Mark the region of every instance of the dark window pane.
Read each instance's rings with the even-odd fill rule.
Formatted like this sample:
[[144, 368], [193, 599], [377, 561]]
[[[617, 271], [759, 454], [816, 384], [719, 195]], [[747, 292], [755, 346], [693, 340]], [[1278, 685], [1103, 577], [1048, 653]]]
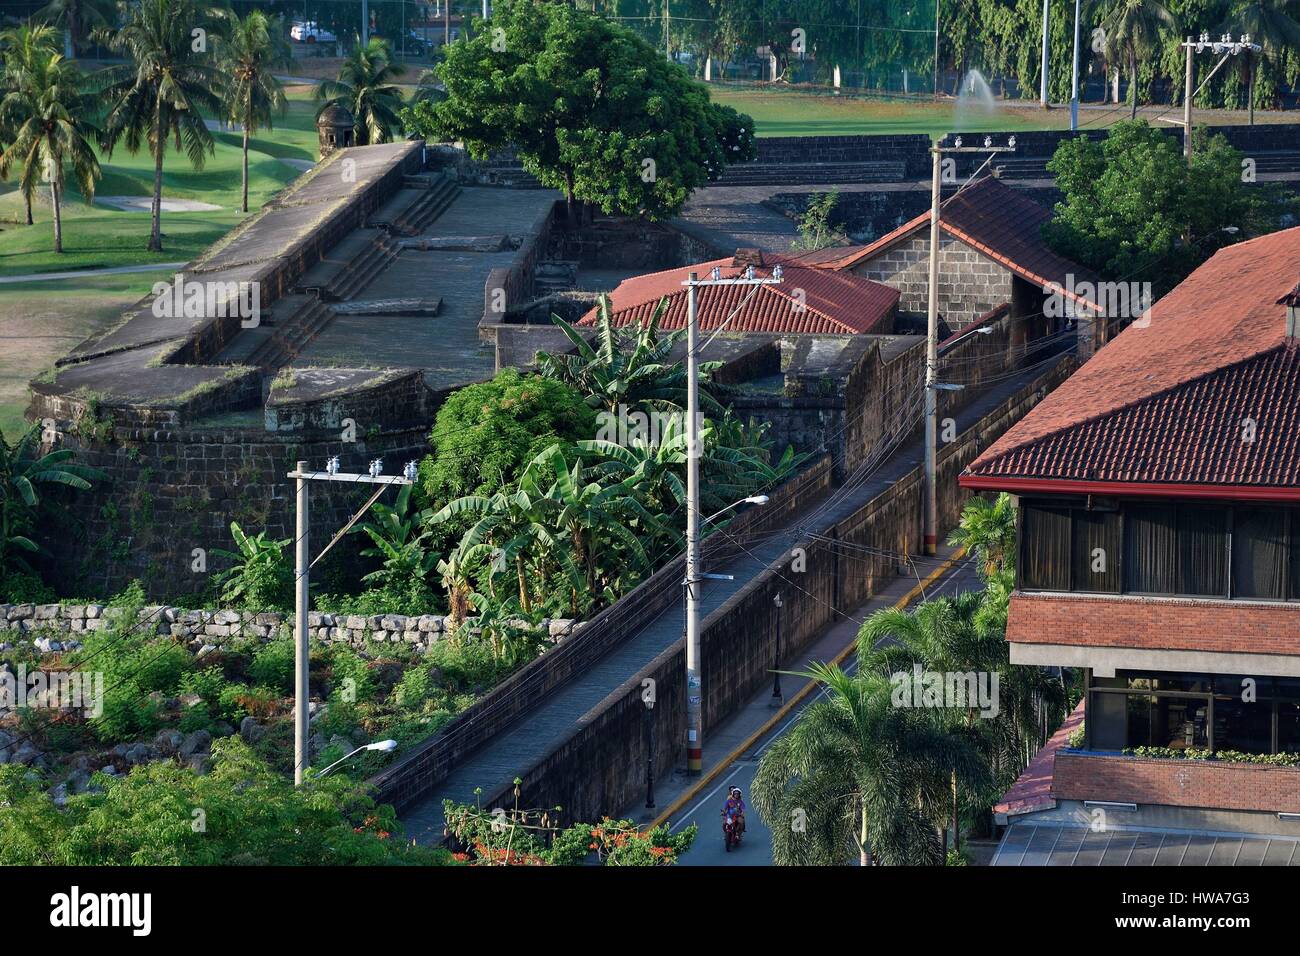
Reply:
[[1095, 692], [1091, 695], [1089, 709], [1085, 716], [1088, 733], [1091, 739], [1091, 747], [1096, 750], [1121, 750], [1125, 747], [1127, 714], [1126, 707], [1127, 696], [1122, 694]]
[[1073, 515], [1073, 590], [1080, 591], [1116, 593], [1119, 589], [1119, 516], [1117, 512], [1109, 512], [1074, 510]]
[[1206, 675], [1162, 673], [1156, 675], [1155, 689], [1163, 691], [1194, 692], [1209, 694], [1212, 690], [1211, 681]]
[[1215, 696], [1215, 712], [1214, 745], [1216, 751], [1234, 750], [1250, 753], [1270, 753], [1272, 746], [1272, 702], [1267, 700], [1251, 702], [1245, 701], [1239, 695], [1230, 697]]
[[1068, 510], [1026, 506], [1022, 511], [1021, 527], [1024, 543], [1021, 577], [1022, 587], [1033, 590], [1068, 590], [1070, 514]]
[[[1153, 722], [1153, 745], [1174, 749], [1203, 748], [1208, 746], [1203, 715], [1207, 706], [1208, 698], [1194, 698], [1157, 696], [1155, 700]], [[1203, 716], [1198, 724], [1197, 714]]]
[[1300, 704], [1290, 703], [1278, 703], [1278, 748], [1279, 752], [1294, 753], [1300, 752]]
[[1151, 746], [1153, 742], [1152, 737], [1152, 706], [1154, 698], [1144, 695], [1132, 694], [1126, 696], [1127, 712], [1127, 729], [1126, 746], [1131, 747]]
[[1237, 508], [1234, 514], [1232, 558], [1233, 596], [1279, 599], [1284, 598], [1285, 548], [1285, 512], [1280, 509], [1256, 508]]
[[1227, 596], [1227, 514], [1224, 510], [1183, 506], [1178, 509], [1179, 565], [1179, 581], [1178, 594]]
[[1141, 593], [1174, 593], [1176, 589], [1176, 561], [1177, 555], [1174, 510], [1172, 506], [1131, 506], [1125, 513], [1125, 534], [1124, 569], [1126, 590]]
[[1289, 546], [1290, 584], [1289, 597], [1293, 600], [1300, 600], [1300, 509], [1293, 509], [1290, 513]]

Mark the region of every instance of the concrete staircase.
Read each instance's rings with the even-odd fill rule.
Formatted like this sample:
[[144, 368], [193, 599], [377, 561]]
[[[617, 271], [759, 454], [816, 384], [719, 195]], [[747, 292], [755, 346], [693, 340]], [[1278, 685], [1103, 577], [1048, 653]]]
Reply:
[[418, 236], [448, 208], [460, 192], [460, 186], [442, 174], [420, 174], [404, 177], [403, 189], [368, 218], [368, 226], [382, 230], [393, 236]]
[[400, 254], [400, 248], [387, 232], [373, 228], [357, 229], [329, 251], [323, 259], [299, 279], [295, 286], [295, 292], [312, 294], [326, 301], [340, 301], [348, 299], [360, 292]]
[[277, 301], [269, 314], [263, 314], [261, 323], [257, 328], [242, 330], [239, 336], [218, 357], [217, 361], [222, 364], [254, 366], [267, 371], [275, 370], [291, 362], [320, 332], [333, 319], [334, 314], [327, 304], [313, 295], [291, 294]]
[[816, 163], [745, 163], [726, 167], [721, 178], [712, 184], [718, 186], [849, 184], [898, 182], [906, 179], [906, 164], [899, 161]]

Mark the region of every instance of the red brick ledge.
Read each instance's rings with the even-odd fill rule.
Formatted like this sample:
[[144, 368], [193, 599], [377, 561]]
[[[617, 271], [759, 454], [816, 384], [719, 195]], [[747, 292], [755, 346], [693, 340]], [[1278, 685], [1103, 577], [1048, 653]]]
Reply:
[[1101, 800], [1139, 804], [1246, 811], [1300, 813], [1300, 768], [1210, 760], [1142, 758], [1068, 750], [1055, 754], [1051, 792], [1057, 800]]
[[1239, 653], [1266, 653], [1300, 655], [1300, 602], [1229, 601], [1225, 600], [1015, 591], [1011, 597], [1007, 633], [1008, 642], [1028, 644], [1064, 644], [1081, 646]]

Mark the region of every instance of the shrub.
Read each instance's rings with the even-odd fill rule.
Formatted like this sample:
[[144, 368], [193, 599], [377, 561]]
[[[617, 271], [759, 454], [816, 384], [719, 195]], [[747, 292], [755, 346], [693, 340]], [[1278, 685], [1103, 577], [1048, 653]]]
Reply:
[[269, 540], [264, 530], [253, 537], [248, 535], [233, 520], [230, 526], [231, 534], [238, 548], [236, 552], [214, 549], [214, 553], [234, 562], [233, 566], [215, 576], [214, 584], [219, 587], [221, 600], [230, 605], [254, 611], [287, 610], [293, 603], [294, 573], [291, 566], [288, 548], [293, 539]]
[[292, 693], [294, 689], [295, 645], [293, 640], [284, 638], [271, 641], [258, 647], [248, 668], [248, 673], [257, 683], [281, 690], [285, 693]]

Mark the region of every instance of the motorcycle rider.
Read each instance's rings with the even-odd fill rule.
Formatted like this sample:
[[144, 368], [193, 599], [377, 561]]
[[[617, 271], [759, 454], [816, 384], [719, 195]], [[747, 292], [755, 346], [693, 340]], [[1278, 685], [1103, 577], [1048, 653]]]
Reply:
[[734, 819], [736, 824], [734, 829], [737, 835], [743, 833], [745, 826], [744, 819], [745, 805], [740, 787], [732, 787], [722, 812], [724, 826]]

